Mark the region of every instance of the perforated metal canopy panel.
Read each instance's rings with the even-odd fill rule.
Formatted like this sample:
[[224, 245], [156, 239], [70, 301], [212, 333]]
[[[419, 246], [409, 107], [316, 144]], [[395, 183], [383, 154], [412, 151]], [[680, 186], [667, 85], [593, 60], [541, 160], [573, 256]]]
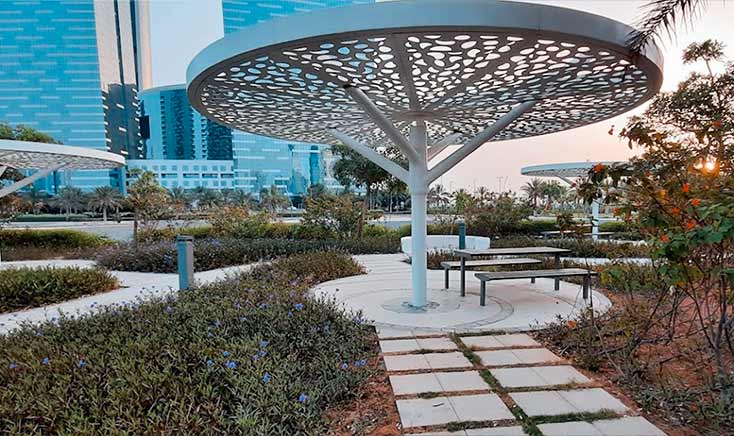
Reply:
[[88, 148], [53, 144], [7, 140], [0, 140], [0, 165], [22, 170], [43, 169], [55, 167], [61, 165], [64, 170], [99, 169], [111, 169], [125, 165], [125, 160], [123, 156], [116, 154]]
[[609, 166], [625, 163], [624, 161], [591, 161], [589, 162], [582, 162], [560, 163], [538, 165], [525, 167], [521, 169], [521, 174], [526, 176], [543, 177], [577, 178], [586, 176], [593, 167], [600, 163], [604, 165]]
[[335, 128], [373, 147], [386, 144], [385, 135], [344, 90], [351, 85], [362, 89], [405, 135], [412, 121], [425, 120], [430, 138], [436, 139], [458, 131], [465, 139], [473, 136], [523, 101], [535, 100], [539, 103], [492, 139], [505, 140], [547, 134], [590, 124], [621, 114], [644, 102], [659, 90], [662, 79], [662, 59], [655, 45], [633, 60], [624, 44], [632, 27], [603, 17], [574, 10], [535, 4], [486, 0], [409, 0], [329, 9], [283, 18], [252, 26], [213, 43], [194, 58], [187, 72], [189, 101], [204, 115], [235, 128], [258, 134], [298, 141], [332, 144], [339, 142], [326, 131]]

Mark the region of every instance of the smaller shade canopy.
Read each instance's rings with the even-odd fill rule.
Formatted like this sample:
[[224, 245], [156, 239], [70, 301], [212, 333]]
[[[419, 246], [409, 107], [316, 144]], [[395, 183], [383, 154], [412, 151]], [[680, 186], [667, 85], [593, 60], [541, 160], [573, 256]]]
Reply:
[[521, 174], [526, 176], [543, 177], [577, 178], [586, 176], [591, 169], [596, 165], [600, 163], [604, 165], [609, 166], [624, 163], [623, 161], [590, 161], [586, 162], [557, 163], [529, 166], [521, 169]]
[[120, 155], [95, 149], [55, 144], [8, 140], [0, 140], [0, 165], [22, 170], [44, 169], [59, 166], [64, 170], [79, 170], [112, 169], [125, 165], [125, 158]]

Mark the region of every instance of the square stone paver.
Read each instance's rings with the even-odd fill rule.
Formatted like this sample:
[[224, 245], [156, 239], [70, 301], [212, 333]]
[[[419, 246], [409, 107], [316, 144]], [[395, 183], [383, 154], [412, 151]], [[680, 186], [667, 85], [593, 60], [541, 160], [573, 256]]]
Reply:
[[542, 345], [526, 334], [509, 334], [505, 335], [497, 335], [496, 338], [503, 346], [508, 347], [533, 346], [535, 347], [539, 347]]
[[492, 351], [478, 351], [474, 353], [480, 358], [483, 365], [488, 366], [496, 366], [517, 365], [522, 363], [519, 359], [513, 352], [513, 350], [496, 350]]
[[381, 327], [377, 329], [377, 334], [379, 339], [386, 339], [407, 338], [411, 338], [415, 336], [414, 330], [405, 329], [383, 328]]
[[505, 346], [495, 338], [498, 336], [494, 335], [489, 335], [487, 336], [473, 336], [461, 337], [461, 341], [468, 347], [471, 349], [487, 349], [504, 348]]
[[412, 352], [420, 349], [417, 339], [396, 339], [394, 340], [380, 340], [379, 343], [382, 352], [385, 353]]
[[401, 421], [404, 428], [412, 427], [447, 424], [451, 422], [459, 421], [457, 415], [447, 397], [437, 397], [430, 399], [420, 399], [398, 400], [396, 402]]
[[548, 385], [561, 385], [574, 383], [581, 384], [590, 383], [591, 380], [573, 367], [563, 365], [565, 366], [547, 366], [535, 367], [532, 369], [546, 381]]
[[525, 367], [521, 368], [516, 368], [494, 369], [490, 370], [491, 374], [497, 379], [501, 386], [508, 388], [545, 386], [549, 384], [537, 373], [530, 367]]
[[526, 387], [538, 387], [560, 385], [575, 383], [588, 383], [592, 381], [571, 366], [547, 366], [543, 367], [532, 367], [510, 368], [492, 369], [490, 371], [503, 387], [511, 388]]
[[524, 392], [510, 393], [509, 395], [528, 416], [549, 416], [575, 413], [579, 410], [568, 402], [556, 391], [538, 391], [534, 392]]
[[590, 389], [580, 389], [564, 391], [557, 391], [566, 401], [576, 407], [579, 412], [585, 412], [594, 413], [604, 410], [608, 410], [623, 414], [629, 410], [623, 403], [601, 388], [594, 388]]
[[483, 380], [478, 371], [466, 371], [464, 372], [442, 372], [434, 373], [443, 391], [448, 392], [468, 391], [477, 390], [489, 390], [488, 384]]
[[471, 429], [466, 431], [467, 436], [527, 436], [523, 430], [521, 426], [513, 426], [511, 427], [499, 427], [489, 428]]
[[383, 356], [387, 371], [396, 371], [419, 370], [427, 370], [431, 368], [424, 354], [416, 354], [413, 355]]
[[[460, 431], [451, 432], [447, 431], [431, 432], [425, 433], [415, 434], [415, 436], [466, 436], [467, 433], [462, 430]], [[406, 433], [405, 436], [410, 436], [414, 434], [410, 434]]]
[[489, 421], [515, 419], [514, 416], [499, 397], [497, 394], [482, 394], [478, 395], [472, 395], [447, 397], [451, 403], [460, 421]]
[[421, 393], [436, 392], [442, 392], [443, 389], [435, 374], [431, 373], [425, 374], [401, 375], [394, 375], [389, 377], [392, 388], [395, 395], [413, 395]]
[[530, 349], [521, 349], [511, 350], [514, 355], [519, 359], [520, 363], [525, 364], [550, 363], [559, 362], [563, 360], [550, 351], [544, 348], [534, 348]]
[[453, 342], [450, 338], [444, 337], [438, 338], [421, 338], [417, 339], [418, 344], [420, 349], [427, 350], [457, 350], [458, 348], [455, 342]]
[[472, 366], [471, 362], [460, 352], [452, 352], [448, 353], [434, 353], [422, 354], [427, 361], [430, 369], [466, 368], [471, 368]]
[[600, 430], [601, 434], [608, 436], [666, 436], [666, 434], [644, 418], [639, 417], [626, 417], [614, 419], [599, 420], [592, 423], [596, 429]]
[[541, 432], [545, 436], [605, 436], [589, 422], [577, 421], [573, 422], [539, 424], [538, 427]]

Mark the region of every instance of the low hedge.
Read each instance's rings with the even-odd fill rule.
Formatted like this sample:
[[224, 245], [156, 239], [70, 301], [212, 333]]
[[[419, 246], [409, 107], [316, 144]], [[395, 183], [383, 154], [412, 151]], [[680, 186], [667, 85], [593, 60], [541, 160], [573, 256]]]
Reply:
[[9, 312], [56, 303], [76, 298], [81, 296], [109, 291], [117, 288], [121, 285], [116, 278], [108, 272], [103, 270], [94, 268], [62, 267], [57, 268], [51, 267], [32, 268], [24, 267], [22, 268], [10, 268], [0, 269], [0, 313]]
[[[399, 239], [384, 238], [367, 238], [360, 240], [298, 240], [276, 239], [244, 239], [228, 238], [195, 240], [194, 245], [195, 271], [202, 271], [254, 262], [256, 261], [294, 254], [327, 250], [337, 250], [352, 254], [369, 254], [394, 253], [399, 251]], [[177, 254], [175, 242], [169, 241], [148, 243], [124, 243], [101, 250], [96, 259], [99, 265], [111, 270], [168, 273], [177, 272]]]
[[82, 231], [63, 229], [33, 229], [29, 230], [21, 229], [4, 229], [0, 231], [0, 247], [18, 248], [17, 247], [60, 249], [70, 249], [93, 248], [99, 247], [110, 243], [111, 241], [105, 237]]
[[528, 237], [514, 237], [500, 239], [492, 242], [492, 248], [504, 248], [538, 246], [548, 246], [568, 249], [572, 251], [567, 255], [571, 257], [594, 258], [606, 258], [613, 259], [622, 257], [641, 258], [650, 256], [650, 249], [647, 245], [641, 244], [625, 243], [602, 241], [596, 241], [589, 239], [579, 239], [573, 238], [544, 240]]
[[376, 338], [357, 313], [348, 313], [334, 301], [308, 298], [308, 289], [319, 281], [360, 273], [361, 267], [344, 254], [325, 252], [300, 255], [259, 267], [238, 277], [152, 301], [99, 309], [97, 314], [76, 319], [63, 319], [37, 327], [28, 327], [0, 339], [0, 426], [7, 434], [169, 434], [326, 435], [325, 410], [354, 397], [373, 372], [371, 363], [376, 355]]

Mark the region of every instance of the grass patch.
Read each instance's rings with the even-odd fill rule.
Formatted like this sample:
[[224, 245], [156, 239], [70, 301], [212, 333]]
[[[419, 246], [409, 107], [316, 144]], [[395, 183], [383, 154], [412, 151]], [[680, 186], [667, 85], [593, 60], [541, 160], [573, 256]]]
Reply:
[[533, 422], [537, 425], [539, 424], [556, 423], [578, 421], [592, 422], [592, 421], [617, 418], [621, 415], [611, 410], [602, 410], [598, 412], [587, 412], [548, 416], [541, 416], [533, 417]]
[[325, 409], [354, 398], [373, 371], [366, 364], [377, 353], [374, 334], [357, 313], [346, 312], [336, 301], [309, 299], [306, 291], [317, 282], [360, 273], [363, 269], [347, 255], [333, 252], [321, 252], [280, 259], [227, 280], [143, 303], [138, 301], [101, 309], [98, 314], [25, 328], [0, 339], [0, 430], [10, 434], [189, 434], [320, 435], [326, 432]]
[[0, 313], [16, 311], [64, 301], [87, 295], [105, 292], [119, 288], [120, 284], [116, 277], [104, 270], [95, 268], [63, 267], [45, 267], [35, 268], [24, 267], [0, 269]]

